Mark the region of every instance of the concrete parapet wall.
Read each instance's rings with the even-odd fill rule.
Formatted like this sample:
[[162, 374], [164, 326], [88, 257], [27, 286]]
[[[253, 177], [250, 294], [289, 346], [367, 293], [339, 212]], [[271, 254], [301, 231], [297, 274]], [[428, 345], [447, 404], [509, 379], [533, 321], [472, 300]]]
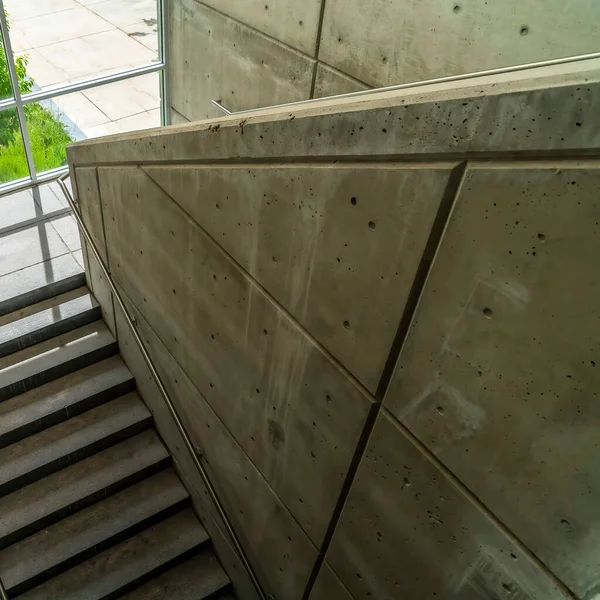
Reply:
[[[595, 125], [600, 104], [600, 67], [537, 71], [533, 80], [501, 78], [449, 87], [388, 93], [337, 104], [324, 101], [292, 111], [275, 110], [80, 143], [68, 149], [81, 209], [204, 463], [267, 591], [279, 600], [364, 600], [401, 598], [459, 600], [590, 600], [600, 589], [597, 506], [600, 500], [599, 452], [600, 326], [600, 131]], [[181, 442], [136, 354], [119, 313], [113, 317], [123, 352], [209, 528], [242, 600], [253, 595], [181, 446]], [[88, 276], [107, 316], [114, 314], [109, 296], [93, 268]]]

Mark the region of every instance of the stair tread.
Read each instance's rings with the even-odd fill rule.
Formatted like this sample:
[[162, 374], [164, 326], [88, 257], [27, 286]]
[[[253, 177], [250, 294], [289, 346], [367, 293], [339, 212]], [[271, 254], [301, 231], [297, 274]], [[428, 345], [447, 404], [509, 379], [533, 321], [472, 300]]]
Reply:
[[[94, 399], [111, 399], [116, 396], [106, 396], [108, 390], [115, 389], [118, 396], [121, 389], [124, 393], [133, 389], [134, 383], [133, 377], [119, 356], [114, 356], [96, 363], [0, 403], [0, 447], [12, 442], [17, 431], [23, 431], [37, 423], [43, 429], [44, 423], [55, 424], [50, 420], [54, 416], [54, 423], [63, 420], [71, 414], [77, 414], [78, 406], [93, 406]], [[62, 412], [63, 416], [55, 416]]]
[[83, 269], [77, 262], [72, 254], [65, 254], [33, 265], [0, 277], [0, 315], [8, 314], [24, 306], [38, 302], [44, 299], [80, 286], [85, 284], [85, 274]]
[[74, 322], [83, 325], [100, 318], [101, 314], [99, 305], [85, 286], [22, 308], [9, 314], [0, 317], [0, 356], [4, 356], [50, 337], [67, 331], [69, 324]]
[[92, 445], [121, 431], [143, 422], [150, 424], [153, 417], [135, 391], [126, 395], [113, 400], [13, 444], [0, 450], [0, 493], [11, 483], [46, 466], [70, 458], [75, 454]]
[[[201, 600], [215, 593], [229, 585], [230, 581], [213, 552], [208, 549], [199, 554], [176, 566], [122, 597], [122, 600], [163, 600], [167, 598], [174, 600]], [[233, 600], [233, 596], [229, 597]]]
[[180, 503], [188, 498], [188, 494], [173, 469], [168, 469], [140, 482], [65, 519], [5, 549], [0, 552], [0, 577], [9, 593], [16, 586], [20, 585], [95, 547], [105, 541], [143, 522], [154, 515]]
[[47, 600], [51, 598], [59, 598], [63, 600], [100, 600], [117, 591], [132, 585], [142, 578], [151, 576], [152, 572], [199, 546], [208, 540], [208, 535], [192, 510], [188, 508], [90, 559], [80, 564], [20, 596], [21, 600]]
[[37, 524], [44, 524], [55, 515], [64, 516], [69, 513], [69, 507], [97, 494], [137, 473], [160, 464], [170, 457], [154, 430], [148, 430], [68, 467], [16, 491], [0, 499], [0, 542], [12, 543], [24, 532], [28, 533]]
[[112, 348], [116, 352], [116, 341], [104, 323], [100, 320], [0, 358], [0, 381], [2, 382], [0, 390], [0, 400], [4, 400], [26, 391], [31, 388], [46, 382], [40, 374], [54, 368], [101, 349]]

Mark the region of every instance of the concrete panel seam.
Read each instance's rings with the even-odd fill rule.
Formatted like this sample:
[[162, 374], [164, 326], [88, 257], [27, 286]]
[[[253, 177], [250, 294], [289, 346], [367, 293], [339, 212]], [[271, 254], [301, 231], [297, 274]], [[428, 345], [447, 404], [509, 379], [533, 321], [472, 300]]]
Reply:
[[508, 538], [543, 572], [551, 579], [564, 595], [574, 600], [578, 600], [578, 596], [506, 525], [456, 476], [452, 473], [450, 469], [427, 448], [410, 429], [395, 417], [384, 405], [381, 411], [391, 422], [395, 424], [408, 441], [416, 447], [442, 474], [455, 488], [461, 494], [477, 509], [479, 510]]
[[466, 160], [453, 168], [449, 178], [415, 275], [395, 336], [377, 387], [376, 398], [379, 402], [371, 407], [349, 468], [323, 542], [320, 553], [306, 588], [303, 600], [307, 600], [311, 593], [340, 519], [346, 501], [381, 408], [381, 402], [389, 385], [396, 363], [417, 309], [419, 300], [425, 287], [428, 276], [440, 246], [463, 182], [468, 164]]
[[317, 60], [313, 66], [313, 73], [310, 91], [310, 98], [314, 98], [314, 93], [316, 81], [318, 64], [319, 63], [318, 59], [320, 48], [324, 15], [326, 0], [321, 0], [320, 12], [319, 17], [317, 29], [317, 34], [315, 42], [314, 56]]
[[376, 89], [371, 85], [343, 71], [333, 66], [322, 60], [317, 60], [317, 66], [320, 64], [334, 72], [344, 76], [359, 85], [365, 86], [367, 88], [372, 89]]
[[276, 300], [268, 290], [264, 287], [253, 277], [223, 248], [218, 243], [207, 231], [180, 206], [175, 199], [164, 190], [145, 170], [142, 165], [138, 165], [140, 169], [152, 183], [160, 189], [178, 208], [185, 216], [189, 220], [196, 225], [201, 233], [217, 251], [231, 264], [238, 270], [249, 283], [264, 295], [322, 354], [357, 388], [369, 399], [373, 402], [375, 402], [373, 395], [337, 358], [333, 356], [331, 352], [298, 322], [289, 311]]
[[[192, 381], [191, 384], [203, 399], [207, 407], [230, 437], [240, 452], [256, 470], [265, 485], [281, 503], [290, 517], [298, 526], [304, 534], [311, 545], [318, 551], [317, 548], [308, 534], [277, 493], [254, 462], [247, 453], [227, 426], [205, 398], [201, 391], [196, 386]], [[119, 282], [115, 280], [122, 296], [130, 306], [136, 306]], [[156, 337], [164, 345], [159, 335], [146, 318], [139, 312], [146, 326]], [[185, 373], [185, 371], [175, 357], [167, 350], [166, 350], [175, 364]], [[205, 456], [206, 454], [202, 447], [197, 449], [199, 455]]]
[[327, 551], [332, 540], [342, 512], [363, 455], [368, 443], [373, 428], [381, 407], [381, 403], [377, 403], [372, 405], [354, 452], [353, 456], [339, 494], [338, 500], [334, 509], [318, 556], [308, 581], [302, 600], [308, 600], [324, 562], [326, 557]]
[[172, 106], [170, 106], [170, 109], [183, 119], [188, 122], [190, 122], [189, 119], [182, 114], [176, 109]]
[[198, 4], [202, 5], [202, 7], [228, 20], [232, 21], [245, 28], [255, 33], [259, 36], [268, 40], [302, 57], [315, 62], [316, 63], [315, 57], [309, 55], [281, 41], [276, 38], [265, 33], [251, 26], [246, 23], [228, 15], [219, 10], [207, 5], [200, 0], [193, 0]]
[[102, 232], [102, 237], [106, 251], [106, 266], [110, 274], [110, 262], [107, 244], [106, 239], [104, 219], [103, 210], [103, 206], [101, 193], [99, 179], [98, 168], [95, 168], [95, 177], [98, 193], [101, 222]]
[[377, 400], [383, 400], [389, 386], [390, 381], [400, 354], [415, 316], [433, 264], [437, 255], [463, 182], [467, 168], [468, 162], [466, 161], [461, 163], [452, 170], [431, 229], [403, 310], [393, 343], [381, 375], [376, 394]]
[[[106, 265], [110, 274], [110, 256], [108, 246], [106, 239], [105, 225], [104, 218], [104, 214], [99, 177], [98, 168], [95, 168], [95, 176], [98, 193], [99, 202], [100, 206], [100, 212], [102, 231], [102, 237], [104, 242], [104, 246], [106, 250]], [[110, 298], [112, 309], [113, 321], [114, 319], [115, 338], [118, 339], [118, 330], [116, 325], [116, 321], [114, 317], [115, 313], [115, 306], [114, 299], [111, 292]], [[89, 255], [88, 258], [89, 261]]]

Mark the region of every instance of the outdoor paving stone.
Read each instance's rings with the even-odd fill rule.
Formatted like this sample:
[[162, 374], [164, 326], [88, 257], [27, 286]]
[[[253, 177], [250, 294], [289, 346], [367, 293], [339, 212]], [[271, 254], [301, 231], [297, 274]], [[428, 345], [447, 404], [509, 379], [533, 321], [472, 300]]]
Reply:
[[13, 22], [43, 15], [50, 14], [69, 9], [77, 8], [81, 5], [75, 0], [4, 0], [5, 8]]
[[71, 252], [75, 252], [81, 249], [81, 242], [78, 227], [73, 217], [69, 215], [58, 219], [51, 220], [51, 225], [60, 237], [63, 242]]
[[83, 93], [89, 100], [113, 121], [154, 109], [160, 106], [158, 78], [157, 74], [150, 74], [145, 76], [86, 90]]
[[27, 69], [28, 73], [39, 87], [43, 88], [62, 83], [66, 83], [68, 79], [64, 71], [56, 67], [46, 60], [39, 51], [31, 48], [22, 52], [18, 53], [27, 57], [28, 62]]
[[64, 71], [69, 80], [80, 77], [97, 75], [98, 73], [119, 67], [123, 69], [133, 65], [139, 66], [153, 61], [155, 57], [153, 52], [130, 37], [124, 32], [116, 29], [46, 46], [37, 50], [54, 66]]
[[103, 112], [81, 92], [78, 92], [58, 97], [53, 100], [56, 106], [70, 118], [76, 126], [82, 129], [101, 124], [110, 121], [110, 118]]
[[[0, 246], [0, 276], [7, 274], [67, 253], [70, 251], [50, 222], [43, 222], [2, 236]], [[71, 219], [73, 217], [65, 217]]]
[[129, 25], [145, 20], [153, 20], [156, 24], [157, 14], [157, 4], [156, 0], [130, 0], [126, 2], [122, 0], [104, 0], [89, 6], [90, 10], [121, 29]]
[[[18, 21], [18, 26], [23, 36], [31, 48], [40, 48], [48, 45], [113, 29], [112, 25], [86, 8], [79, 7]], [[77, 59], [82, 61], [82, 56], [78, 55]]]
[[38, 196], [39, 203], [35, 201], [31, 191], [27, 190], [0, 198], [0, 232], [26, 223], [31, 220], [44, 218], [45, 215], [64, 208], [57, 197], [53, 194], [43, 190]]

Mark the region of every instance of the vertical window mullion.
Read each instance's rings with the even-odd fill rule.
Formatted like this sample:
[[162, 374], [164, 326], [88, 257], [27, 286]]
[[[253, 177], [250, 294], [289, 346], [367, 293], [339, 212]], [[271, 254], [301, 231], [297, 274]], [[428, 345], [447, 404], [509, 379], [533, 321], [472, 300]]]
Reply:
[[33, 182], [37, 182], [37, 178], [29, 134], [25, 117], [23, 104], [14, 59], [6, 15], [4, 7], [3, 0], [0, 0], [0, 31], [2, 38], [6, 61], [14, 99], [15, 99], [16, 109], [25, 155], [30, 177]]

